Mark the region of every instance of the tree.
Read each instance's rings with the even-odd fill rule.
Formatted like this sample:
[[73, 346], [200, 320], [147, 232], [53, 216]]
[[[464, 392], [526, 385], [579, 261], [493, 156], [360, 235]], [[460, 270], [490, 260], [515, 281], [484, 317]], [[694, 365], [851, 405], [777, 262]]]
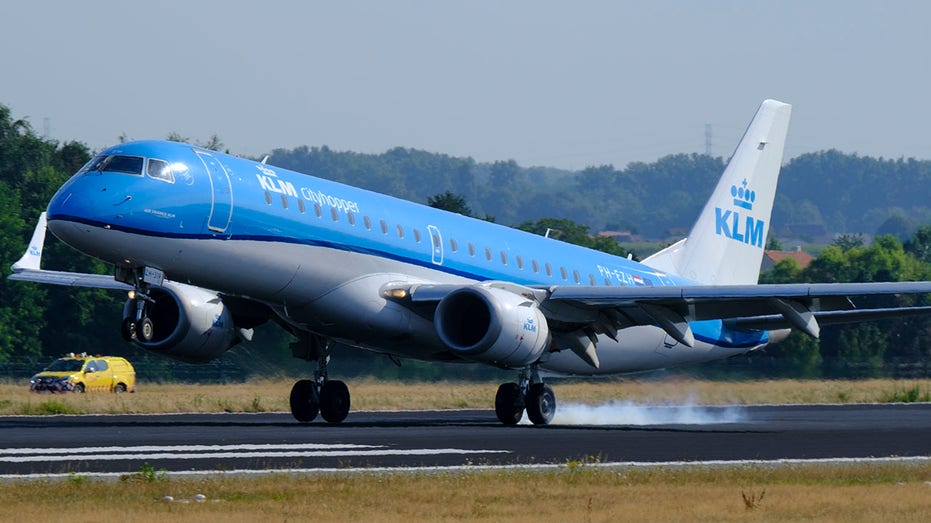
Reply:
[[467, 203], [464, 197], [455, 194], [450, 191], [443, 192], [445, 193], [427, 197], [427, 205], [431, 207], [457, 213], [469, 217], [474, 217], [473, 212]]
[[551, 238], [565, 242], [605, 252], [619, 256], [627, 256], [627, 251], [611, 238], [593, 238], [589, 233], [589, 228], [567, 219], [545, 218], [531, 222], [525, 222], [518, 226], [518, 229], [540, 235], [547, 235]]

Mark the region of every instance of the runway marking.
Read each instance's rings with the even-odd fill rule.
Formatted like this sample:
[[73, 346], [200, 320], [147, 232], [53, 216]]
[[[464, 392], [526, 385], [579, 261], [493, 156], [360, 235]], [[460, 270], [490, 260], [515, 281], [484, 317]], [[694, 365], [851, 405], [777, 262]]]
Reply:
[[[489, 471], [538, 471], [567, 469], [574, 468], [566, 464], [469, 465], [413, 467], [312, 468], [270, 469], [245, 469], [162, 471], [167, 477], [188, 477], [224, 475], [231, 476], [239, 475], [252, 476], [273, 474], [312, 475], [356, 474], [423, 474], [456, 472], [467, 473]], [[931, 462], [931, 455], [910, 457], [864, 458], [836, 458], [749, 460], [666, 461], [662, 462], [618, 462], [585, 464], [581, 466], [603, 469], [648, 468], [732, 467], [757, 466], [854, 465], [867, 463], [872, 464], [921, 464]], [[117, 479], [127, 474], [124, 472], [72, 472], [60, 473], [0, 474], [0, 480], [32, 480], [65, 479], [77, 476], [106, 479]]]
[[274, 445], [241, 444], [237, 445], [138, 446], [134, 447], [113, 447], [32, 448], [0, 449], [0, 463], [62, 462], [77, 461], [164, 460], [275, 458], [352, 457], [390, 456], [418, 456], [511, 453], [506, 450], [442, 448], [432, 449], [396, 449], [382, 446], [344, 444], [329, 445], [319, 444], [286, 444]]
[[314, 450], [338, 448], [355, 449], [361, 449], [382, 448], [382, 446], [347, 444], [332, 445], [326, 444], [300, 443], [302, 444], [247, 444], [225, 445], [185, 445], [163, 446], [122, 446], [88, 447], [48, 448], [20, 448], [0, 449], [0, 456], [7, 455], [38, 454], [74, 454], [112, 452], [159, 452], [180, 450], [193, 452], [200, 451], [238, 450], [307, 449]]

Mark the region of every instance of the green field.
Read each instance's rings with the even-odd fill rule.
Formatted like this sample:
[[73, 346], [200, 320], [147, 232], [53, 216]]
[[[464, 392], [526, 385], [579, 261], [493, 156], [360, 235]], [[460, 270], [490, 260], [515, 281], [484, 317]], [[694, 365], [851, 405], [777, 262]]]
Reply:
[[[365, 522], [421, 521], [594, 522], [637, 521], [927, 521], [931, 512], [931, 465], [925, 463], [837, 466], [634, 468], [601, 468], [584, 464], [569, 464], [556, 471], [494, 471], [387, 474], [366, 472], [320, 475], [215, 476], [196, 479], [169, 479], [156, 471], [144, 470], [117, 480], [102, 481], [76, 476], [57, 482], [39, 481], [4, 483], [0, 489], [0, 521], [167, 521], [284, 522], [288, 521]], [[206, 498], [201, 502], [194, 500], [198, 493]]]

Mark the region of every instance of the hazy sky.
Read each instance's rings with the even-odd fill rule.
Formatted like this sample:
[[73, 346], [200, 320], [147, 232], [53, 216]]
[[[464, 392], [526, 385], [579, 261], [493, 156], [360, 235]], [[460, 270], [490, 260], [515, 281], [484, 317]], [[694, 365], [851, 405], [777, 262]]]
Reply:
[[772, 97], [794, 105], [786, 157], [830, 147], [861, 155], [930, 158], [931, 150], [931, 2], [921, 1], [490, 1], [347, 1], [343, 2], [251, 1], [33, 1], [3, 2], [0, 11], [0, 101], [42, 135], [47, 117], [52, 139], [82, 141], [95, 150], [115, 142], [122, 133], [131, 139], [163, 138], [172, 131], [201, 141], [216, 133], [233, 153], [259, 155], [278, 147], [327, 145], [335, 149], [377, 153], [398, 145], [489, 161], [515, 158], [520, 164], [577, 168], [609, 162], [620, 168], [632, 161], [650, 161], [669, 153], [705, 151], [705, 124], [712, 124], [713, 154], [728, 156], [762, 99]]

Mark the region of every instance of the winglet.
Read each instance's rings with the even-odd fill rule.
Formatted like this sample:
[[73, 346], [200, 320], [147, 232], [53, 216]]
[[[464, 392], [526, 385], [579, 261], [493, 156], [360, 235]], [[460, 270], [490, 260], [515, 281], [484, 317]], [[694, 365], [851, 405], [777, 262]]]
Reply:
[[27, 250], [20, 259], [11, 266], [14, 273], [21, 272], [25, 270], [40, 270], [41, 260], [47, 229], [47, 222], [46, 213], [42, 212], [39, 217], [37, 224]]

